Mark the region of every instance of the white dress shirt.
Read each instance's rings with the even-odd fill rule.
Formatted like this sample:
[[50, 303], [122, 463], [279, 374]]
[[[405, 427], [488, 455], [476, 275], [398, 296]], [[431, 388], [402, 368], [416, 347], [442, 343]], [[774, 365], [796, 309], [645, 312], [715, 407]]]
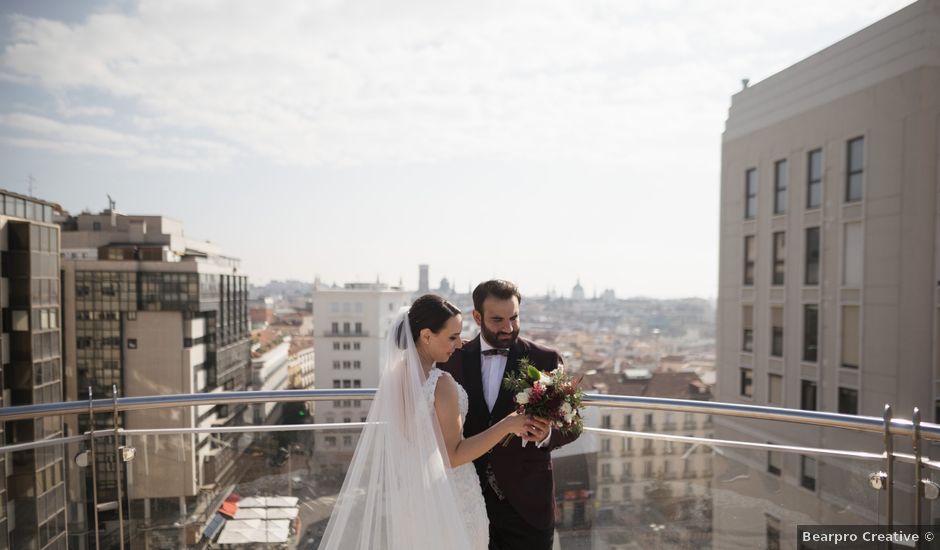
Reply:
[[[487, 350], [494, 349], [481, 334], [480, 336], [481, 362], [481, 371], [483, 386], [484, 398], [490, 412], [492, 412], [500, 390], [504, 376], [507, 363], [509, 357], [498, 354], [484, 355], [482, 352]], [[541, 447], [547, 443], [551, 436], [551, 427], [549, 427], [549, 431], [545, 438], [541, 441], [536, 443], [536, 447]], [[528, 442], [523, 441], [523, 447]]]
[[483, 385], [484, 398], [490, 412], [492, 412], [499, 393], [504, 375], [508, 357], [499, 354], [489, 355], [483, 355], [482, 352], [487, 350], [494, 349], [481, 334], [480, 338], [481, 344], [481, 370]]

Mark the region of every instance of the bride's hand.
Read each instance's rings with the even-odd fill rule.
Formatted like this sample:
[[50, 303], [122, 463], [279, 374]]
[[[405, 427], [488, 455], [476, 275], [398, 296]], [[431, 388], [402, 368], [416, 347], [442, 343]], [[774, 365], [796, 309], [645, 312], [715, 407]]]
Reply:
[[516, 411], [505, 417], [502, 422], [503, 422], [505, 429], [508, 434], [514, 434], [521, 437], [525, 436], [536, 427], [531, 418]]

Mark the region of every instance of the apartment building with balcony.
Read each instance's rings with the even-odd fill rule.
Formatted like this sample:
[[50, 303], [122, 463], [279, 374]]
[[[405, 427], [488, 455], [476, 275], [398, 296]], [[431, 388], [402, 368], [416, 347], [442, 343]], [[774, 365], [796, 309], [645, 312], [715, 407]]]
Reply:
[[[940, 241], [940, 185], [940, 0], [921, 0], [733, 96], [723, 137], [721, 184], [720, 267], [718, 313], [718, 400], [881, 417], [885, 404], [892, 404], [896, 416], [910, 417], [915, 406], [925, 413], [923, 419], [935, 421], [940, 387]], [[856, 463], [789, 454], [728, 451], [727, 458], [761, 473], [739, 489], [744, 493], [766, 492], [767, 483], [782, 487], [775, 500], [746, 508], [715, 507], [715, 548], [735, 547], [734, 537], [775, 532], [786, 547], [796, 532], [794, 523], [811, 518], [815, 523], [877, 523], [879, 510], [874, 497], [858, 488], [869, 472]], [[847, 449], [871, 449], [873, 438], [831, 430], [727, 419], [716, 422], [716, 438], [754, 438], [773, 443]], [[910, 518], [909, 499], [899, 497], [895, 518]]]
[[[410, 305], [411, 293], [382, 283], [350, 283], [341, 288], [319, 286], [314, 289], [313, 304], [315, 330], [314, 338], [317, 355], [315, 367], [315, 379], [319, 388], [353, 389], [378, 387], [388, 329], [401, 308]], [[318, 473], [342, 479], [358, 440], [357, 431], [339, 433], [315, 432], [315, 445], [319, 458], [317, 462]], [[365, 421], [370, 401], [346, 399], [317, 402], [315, 406], [315, 423], [344, 423]]]
[[[711, 492], [713, 471], [713, 455], [710, 447], [691, 443], [598, 433], [593, 435], [597, 440], [594, 505], [594, 548], [606, 548], [615, 543], [623, 529], [636, 530], [638, 524], [647, 524], [666, 515], [672, 520], [677, 532], [684, 532], [684, 540], [690, 541], [709, 536], [711, 529], [711, 513], [700, 506]], [[693, 372], [650, 371], [645, 369], [626, 369], [619, 372], [612, 370], [593, 370], [585, 373], [581, 386], [589, 393], [709, 401], [713, 399], [711, 389]], [[602, 409], [586, 420], [588, 425], [597, 428], [677, 436], [707, 438], [713, 435], [713, 423], [710, 415], [665, 411], [649, 411], [641, 409]]]
[[[247, 277], [239, 272], [239, 260], [223, 255], [215, 244], [186, 238], [181, 223], [163, 216], [135, 216], [119, 213], [113, 206], [99, 214], [62, 215], [62, 274], [66, 395], [67, 400], [87, 399], [90, 387], [96, 398], [111, 397], [113, 385], [121, 396], [232, 391], [248, 389], [251, 382], [249, 326], [247, 304]], [[112, 457], [99, 455], [97, 478], [100, 501], [115, 500], [118, 474], [123, 479], [128, 500], [127, 514], [144, 528], [136, 531], [151, 544], [182, 545], [197, 542], [204, 524], [237, 476], [237, 458], [248, 442], [228, 435], [191, 434], [180, 436], [150, 436], [133, 441], [138, 453], [134, 463], [118, 472]], [[181, 411], [131, 412], [119, 418], [125, 429], [178, 427], [187, 428], [242, 425], [251, 421], [244, 406], [201, 406]], [[70, 522], [79, 533], [91, 530], [90, 490], [74, 480], [70, 487]], [[114, 510], [99, 515], [107, 536], [114, 536]], [[79, 433], [90, 426], [84, 414], [72, 429]], [[96, 428], [110, 428], [111, 417], [98, 415]], [[69, 480], [88, 479], [76, 472]], [[79, 535], [69, 546], [80, 547]], [[185, 524], [185, 529], [173, 528], [174, 522]], [[168, 540], [161, 539], [161, 532], [171, 533]]]

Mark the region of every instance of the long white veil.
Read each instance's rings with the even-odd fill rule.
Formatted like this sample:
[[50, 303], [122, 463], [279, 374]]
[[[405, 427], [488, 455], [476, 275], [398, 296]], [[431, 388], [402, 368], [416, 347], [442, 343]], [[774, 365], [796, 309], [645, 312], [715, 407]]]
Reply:
[[364, 427], [320, 546], [320, 550], [425, 549], [470, 549], [459, 507], [449, 478], [451, 474], [438, 423], [423, 391], [425, 379], [407, 319], [407, 309], [403, 309], [389, 328], [386, 343], [384, 369]]

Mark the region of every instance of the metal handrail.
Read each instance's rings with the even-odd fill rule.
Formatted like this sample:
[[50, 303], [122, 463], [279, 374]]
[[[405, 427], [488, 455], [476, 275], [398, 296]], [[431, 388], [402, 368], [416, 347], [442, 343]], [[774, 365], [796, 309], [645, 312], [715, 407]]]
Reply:
[[[182, 394], [131, 397], [5, 407], [0, 407], [0, 422], [4, 422], [72, 414], [125, 412], [191, 406], [203, 406], [223, 404], [239, 404], [344, 400], [354, 399], [369, 400], [374, 396], [375, 389], [312, 389], [305, 390], [247, 391]], [[584, 404], [590, 406], [685, 412], [778, 421], [884, 434], [886, 430], [884, 418], [733, 403], [604, 394], [585, 394]], [[896, 436], [914, 436], [912, 420], [891, 418], [887, 431]], [[923, 440], [940, 441], [940, 425], [931, 423], [919, 423], [919, 435]]]

